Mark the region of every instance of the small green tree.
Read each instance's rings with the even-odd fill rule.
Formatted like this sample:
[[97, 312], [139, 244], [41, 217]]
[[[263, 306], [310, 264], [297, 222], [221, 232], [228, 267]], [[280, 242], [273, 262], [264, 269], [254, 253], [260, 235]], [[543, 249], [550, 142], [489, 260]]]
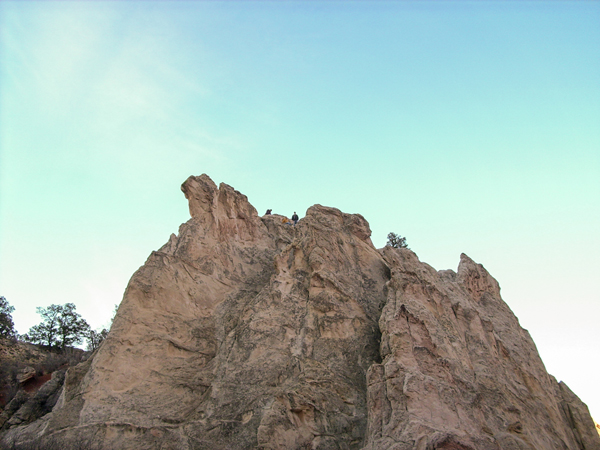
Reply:
[[15, 308], [11, 306], [4, 296], [0, 296], [0, 336], [6, 338], [11, 339], [15, 337], [14, 322], [13, 324], [12, 313]]
[[75, 304], [71, 303], [63, 305], [57, 305], [53, 304], [46, 308], [40, 307], [36, 308], [38, 314], [42, 316], [43, 322], [30, 328], [29, 332], [23, 336], [27, 341], [53, 348], [58, 348], [63, 350], [67, 347], [80, 344], [87, 335], [90, 327], [86, 321], [77, 313]]
[[406, 238], [392, 232], [391, 232], [387, 235], [388, 240], [386, 245], [395, 248], [407, 248]]

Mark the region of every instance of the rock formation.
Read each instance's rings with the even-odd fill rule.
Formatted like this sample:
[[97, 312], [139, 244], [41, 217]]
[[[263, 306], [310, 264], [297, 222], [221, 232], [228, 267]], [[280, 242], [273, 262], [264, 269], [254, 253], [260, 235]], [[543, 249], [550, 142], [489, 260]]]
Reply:
[[435, 271], [408, 249], [374, 248], [368, 223], [362, 216], [319, 205], [312, 206], [296, 226], [285, 224], [277, 214], [260, 217], [245, 196], [224, 183], [217, 187], [208, 176], [190, 177], [182, 186], [192, 218], [132, 276], [107, 339], [91, 359], [67, 371], [62, 392], [52, 412], [28, 424], [14, 421], [4, 432], [1, 442], [14, 448], [32, 443], [60, 443], [66, 449], [84, 441], [89, 449], [248, 449], [481, 450], [600, 449], [600, 441], [586, 406], [564, 385], [548, 375], [532, 340], [500, 297], [498, 283], [478, 264], [462, 254], [458, 271]]

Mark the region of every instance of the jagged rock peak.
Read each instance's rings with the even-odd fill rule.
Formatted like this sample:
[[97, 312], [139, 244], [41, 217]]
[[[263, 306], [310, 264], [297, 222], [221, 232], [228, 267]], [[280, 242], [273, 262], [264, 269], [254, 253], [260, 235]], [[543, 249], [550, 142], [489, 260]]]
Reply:
[[476, 300], [480, 300], [483, 294], [487, 293], [492, 296], [499, 297], [500, 295], [500, 287], [498, 283], [487, 271], [481, 264], [477, 264], [469, 257], [463, 253], [460, 256], [460, 261], [457, 272], [458, 280], [464, 284]]
[[342, 212], [336, 208], [322, 206], [317, 204], [309, 208], [306, 213], [306, 217], [314, 219], [312, 225], [316, 230], [324, 227], [338, 229], [346, 229], [352, 234], [373, 246], [370, 239], [371, 233], [369, 225], [362, 215], [358, 214], [347, 214]]
[[200, 219], [207, 214], [214, 214], [217, 218], [242, 219], [247, 219], [253, 216], [257, 216], [256, 210], [248, 201], [247, 197], [225, 183], [220, 183], [218, 190], [216, 185], [208, 175], [204, 174], [200, 176], [191, 176], [182, 184], [181, 188], [189, 202], [190, 213], [193, 218]]
[[221, 183], [218, 188], [208, 175], [204, 174], [200, 176], [191, 176], [182, 184], [181, 188], [189, 204], [189, 209], [191, 217], [203, 226], [207, 231], [211, 230], [223, 239], [235, 237], [244, 240], [256, 238], [258, 233], [257, 228], [262, 227], [256, 210], [249, 202], [246, 196], [225, 183]]
[[436, 269], [422, 262], [411, 249], [374, 248], [368, 223], [360, 214], [347, 214], [335, 208], [314, 204], [294, 227], [275, 214], [260, 217], [244, 195], [222, 182], [219, 187], [206, 175], [188, 178], [182, 185], [192, 217], [132, 275], [109, 335], [92, 359], [67, 371], [60, 397], [50, 414], [3, 411], [1, 445], [16, 449], [56, 445], [67, 449], [85, 443], [90, 449], [231, 450], [269, 449], [428, 450], [600, 450], [600, 440], [586, 406], [564, 385], [547, 373], [530, 336], [501, 298], [499, 285], [484, 267], [463, 254], [457, 271]]

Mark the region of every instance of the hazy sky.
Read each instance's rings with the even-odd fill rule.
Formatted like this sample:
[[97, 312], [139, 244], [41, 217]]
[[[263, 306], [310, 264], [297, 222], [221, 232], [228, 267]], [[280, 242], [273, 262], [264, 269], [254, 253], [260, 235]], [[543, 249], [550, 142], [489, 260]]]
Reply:
[[287, 216], [317, 203], [364, 215], [371, 225], [374, 245], [382, 247], [390, 230], [405, 236], [418, 257], [438, 269], [456, 269], [461, 251], [485, 266], [501, 285], [503, 297], [533, 337], [549, 372], [567, 383], [599, 419], [600, 250], [600, 2], [408, 2], [290, 2], [149, 2], [1, 1], [0, 6], [0, 291], [16, 309], [13, 315], [19, 333], [39, 322], [35, 307], [72, 302], [94, 328], [108, 323], [132, 273], [190, 217], [180, 185], [189, 175], [209, 174], [216, 183], [225, 182], [248, 196], [261, 215], [268, 208]]

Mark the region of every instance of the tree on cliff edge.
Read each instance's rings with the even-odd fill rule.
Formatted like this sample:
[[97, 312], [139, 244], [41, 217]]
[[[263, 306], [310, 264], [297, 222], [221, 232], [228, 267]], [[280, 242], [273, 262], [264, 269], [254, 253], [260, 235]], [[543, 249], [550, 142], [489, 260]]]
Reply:
[[36, 312], [41, 315], [43, 319], [42, 323], [31, 327], [28, 333], [23, 336], [25, 340], [34, 343], [44, 345], [51, 348], [57, 348], [61, 349], [81, 343], [88, 333], [90, 328], [87, 322], [75, 311], [76, 307], [74, 303], [68, 303], [64, 305], [57, 305], [53, 304], [46, 308], [38, 307]]
[[403, 237], [395, 233], [391, 232], [387, 235], [388, 240], [386, 244], [386, 245], [395, 248], [407, 248], [406, 237]]

